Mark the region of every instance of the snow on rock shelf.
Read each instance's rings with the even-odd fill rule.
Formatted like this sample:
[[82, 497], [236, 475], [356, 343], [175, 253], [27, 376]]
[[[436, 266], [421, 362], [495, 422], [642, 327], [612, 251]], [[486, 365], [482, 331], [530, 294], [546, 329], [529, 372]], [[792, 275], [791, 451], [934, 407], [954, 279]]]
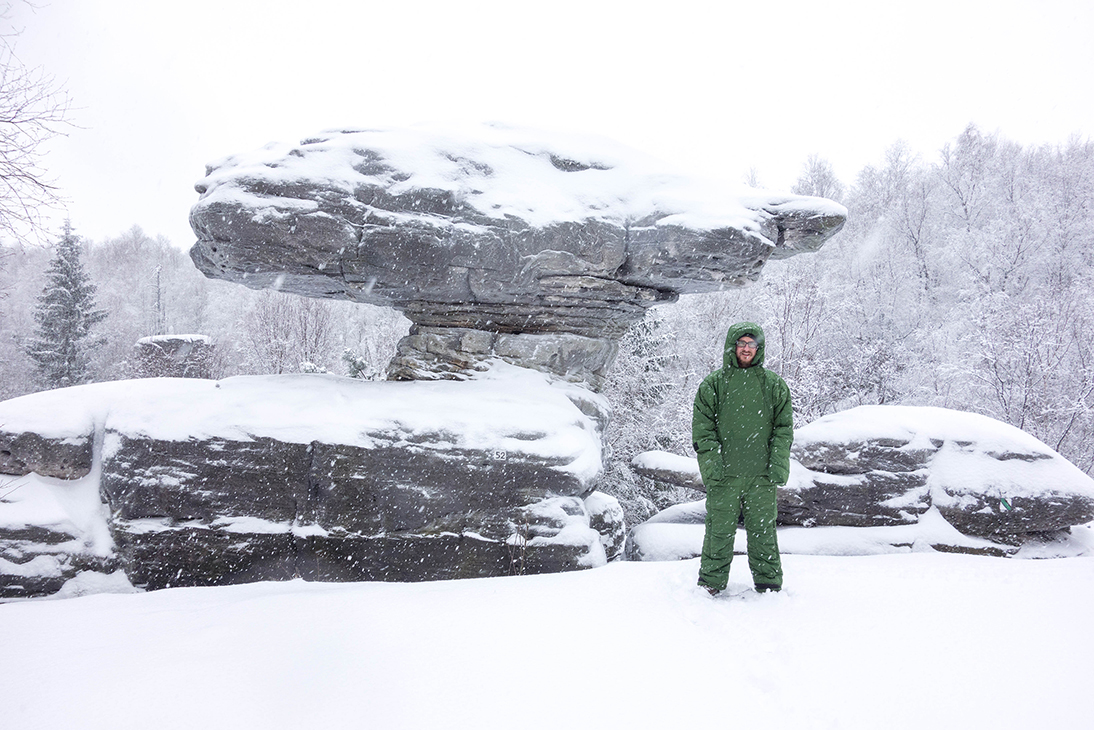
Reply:
[[[938, 408], [891, 406], [864, 406], [822, 418], [795, 431], [790, 481], [778, 493], [780, 541], [783, 550], [830, 553], [883, 551], [916, 546], [992, 554], [1047, 554], [1066, 543], [1070, 527], [1094, 521], [1094, 480], [1037, 439], [1016, 428], [981, 415]], [[701, 549], [705, 511], [701, 502], [686, 506], [674, 506], [631, 530], [627, 551], [633, 559], [673, 559], [697, 556]], [[681, 486], [703, 489], [695, 459], [651, 451], [635, 458], [633, 464], [640, 474]], [[854, 534], [835, 528], [856, 527]], [[744, 549], [743, 539], [734, 549]]]
[[296, 144], [271, 144], [255, 152], [228, 157], [209, 166], [190, 218], [197, 240], [190, 253], [197, 267], [209, 277], [314, 297], [346, 299], [396, 307], [414, 322], [415, 330], [402, 344], [390, 372], [401, 379], [457, 378], [493, 356], [596, 386], [615, 355], [615, 340], [651, 306], [675, 299], [679, 293], [707, 292], [755, 281], [767, 260], [816, 250], [843, 226], [847, 209], [826, 199], [771, 193], [675, 174], [638, 152], [605, 139], [553, 134], [498, 125], [419, 126], [403, 129], [329, 131]]
[[0, 475], [0, 535], [0, 597], [53, 594], [86, 570], [108, 575], [122, 568], [134, 586], [150, 588], [304, 578], [316, 580], [417, 580], [560, 571], [602, 565], [623, 549], [622, 511], [611, 496], [590, 493], [601, 466], [601, 429], [608, 405], [588, 390], [502, 363], [466, 382], [376, 383], [318, 374], [240, 377], [217, 381], [169, 378], [102, 383], [44, 392], [0, 403]]

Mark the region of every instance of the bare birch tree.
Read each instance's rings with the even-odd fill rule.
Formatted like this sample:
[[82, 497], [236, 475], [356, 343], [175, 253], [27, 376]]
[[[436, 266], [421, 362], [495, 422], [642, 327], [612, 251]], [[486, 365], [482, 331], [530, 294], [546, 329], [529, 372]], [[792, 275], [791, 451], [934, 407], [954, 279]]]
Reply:
[[[0, 231], [17, 235], [32, 234], [41, 236], [44, 232], [42, 211], [59, 203], [59, 191], [43, 166], [43, 143], [60, 134], [68, 123], [69, 99], [57, 82], [41, 69], [28, 67], [19, 60], [14, 43], [17, 32], [0, 33]], [[11, 11], [11, 3], [0, 4], [0, 23], [7, 24]]]

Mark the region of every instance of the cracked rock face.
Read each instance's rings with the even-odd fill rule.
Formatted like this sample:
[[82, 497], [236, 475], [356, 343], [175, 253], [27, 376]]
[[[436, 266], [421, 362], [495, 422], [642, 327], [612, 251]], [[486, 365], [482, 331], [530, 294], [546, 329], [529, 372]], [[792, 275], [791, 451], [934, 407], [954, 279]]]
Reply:
[[[636, 152], [603, 140], [554, 136], [494, 125], [459, 129], [353, 130], [328, 132], [295, 145], [272, 144], [252, 154], [232, 156], [213, 165], [196, 187], [201, 196], [190, 215], [197, 239], [190, 256], [206, 276], [313, 297], [338, 298], [396, 307], [417, 326], [412, 335], [434, 335], [446, 328], [521, 336], [570, 335], [599, 341], [600, 354], [587, 359], [592, 381], [614, 355], [614, 341], [651, 306], [675, 300], [680, 293], [708, 292], [756, 281], [766, 260], [815, 250], [843, 226], [847, 210], [827, 200], [740, 190], [670, 174]], [[496, 356], [521, 364], [492, 347], [449, 358], [421, 357], [420, 343], [406, 345], [393, 367], [398, 377], [453, 377], [473, 363]], [[535, 367], [545, 368], [542, 350], [558, 343], [544, 340]]]
[[121, 569], [131, 585], [150, 589], [186, 585], [221, 585], [259, 580], [428, 580], [595, 568], [622, 553], [625, 535], [622, 509], [614, 498], [594, 492], [601, 465], [601, 434], [609, 413], [607, 401], [582, 386], [558, 382], [540, 373], [495, 363], [494, 369], [468, 382], [377, 383], [317, 374], [238, 377], [221, 381], [161, 378], [108, 382], [42, 392], [0, 403], [0, 557], [0, 599], [54, 594], [83, 573], [111, 574]]
[[46, 476], [61, 479], [75, 479], [85, 476], [91, 471], [93, 456], [93, 440], [92, 423], [87, 423], [83, 433], [59, 437], [45, 436], [32, 432], [25, 432], [0, 426], [0, 474], [21, 476], [33, 472]]

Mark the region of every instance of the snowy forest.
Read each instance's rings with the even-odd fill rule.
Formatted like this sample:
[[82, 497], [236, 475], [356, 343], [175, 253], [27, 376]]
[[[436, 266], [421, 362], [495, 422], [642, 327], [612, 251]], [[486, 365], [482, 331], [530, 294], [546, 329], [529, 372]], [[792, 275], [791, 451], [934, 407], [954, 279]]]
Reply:
[[[1094, 315], [1094, 144], [1077, 138], [1064, 145], [1027, 147], [971, 126], [927, 160], [913, 155], [902, 142], [890, 146], [879, 165], [866, 167], [851, 181], [839, 181], [823, 156], [809, 158], [792, 192], [837, 200], [850, 210], [846, 228], [818, 253], [768, 263], [758, 284], [715, 294], [686, 296], [677, 303], [655, 308], [625, 336], [604, 392], [613, 407], [602, 490], [619, 497], [632, 525], [668, 505], [697, 497], [635, 476], [628, 464], [636, 453], [658, 449], [690, 456], [691, 402], [700, 379], [720, 365], [724, 333], [734, 321], [758, 321], [767, 331], [767, 365], [781, 374], [792, 388], [797, 427], [828, 414], [864, 404], [932, 405], [977, 412], [1015, 425], [1045, 442], [1089, 474], [1094, 474], [1094, 345], [1088, 336]], [[79, 239], [79, 221], [72, 221], [50, 247], [9, 240], [0, 244], [0, 400], [68, 384], [135, 377], [134, 344], [143, 337], [161, 334], [203, 334], [216, 342], [212, 376], [315, 371], [379, 380], [409, 322], [394, 310], [259, 291], [204, 278], [177, 242], [147, 235], [138, 226], [114, 238], [95, 241]], [[81, 290], [85, 330], [76, 338], [80, 367], [64, 375], [49, 367], [43, 344], [60, 329], [49, 295], [64, 276]]]

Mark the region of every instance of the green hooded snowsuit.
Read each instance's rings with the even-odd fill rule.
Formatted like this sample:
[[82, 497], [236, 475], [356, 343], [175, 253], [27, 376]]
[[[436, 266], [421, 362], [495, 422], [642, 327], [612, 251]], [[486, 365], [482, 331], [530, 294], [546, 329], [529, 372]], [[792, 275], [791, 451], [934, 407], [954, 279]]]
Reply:
[[[763, 367], [765, 344], [763, 330], [755, 323], [741, 322], [728, 329], [722, 368], [708, 375], [701, 384], [694, 402], [692, 435], [707, 496], [706, 532], [701, 557], [699, 584], [722, 591], [727, 586], [736, 529], [742, 514], [747, 535], [749, 566], [757, 587], [781, 588], [783, 578], [776, 536], [776, 487], [786, 484], [789, 476], [789, 456], [794, 433], [790, 392], [782, 378]], [[750, 334], [759, 346], [750, 367], [741, 367], [736, 356], [736, 340]]]

